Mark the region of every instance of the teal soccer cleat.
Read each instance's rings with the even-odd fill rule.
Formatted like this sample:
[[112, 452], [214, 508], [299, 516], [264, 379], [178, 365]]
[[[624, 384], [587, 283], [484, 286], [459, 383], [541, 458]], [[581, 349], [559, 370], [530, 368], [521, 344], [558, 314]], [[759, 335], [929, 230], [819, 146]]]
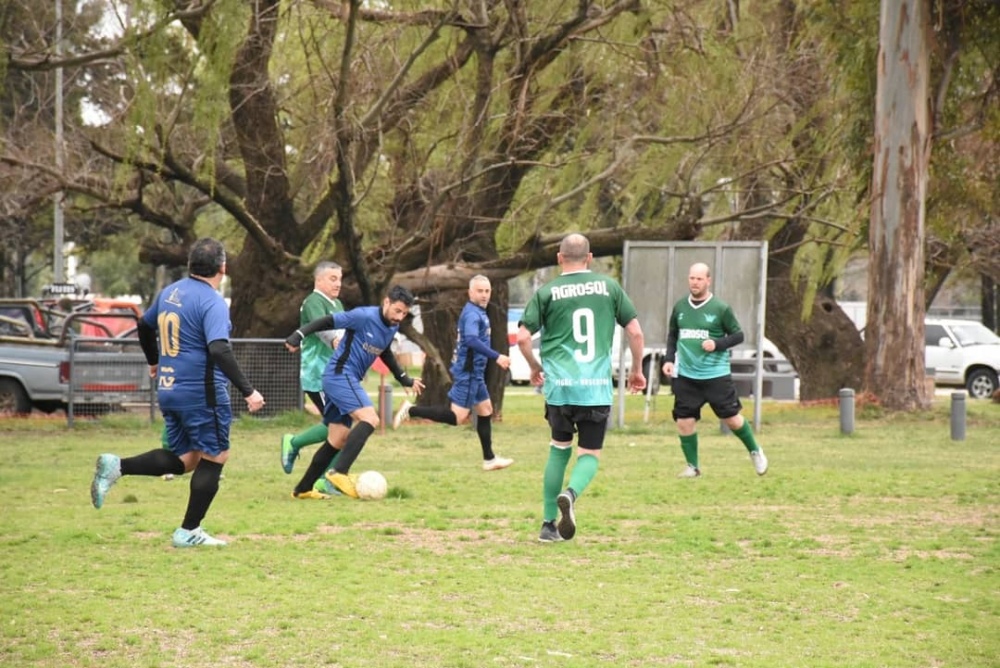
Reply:
[[107, 492], [121, 476], [120, 465], [120, 458], [112, 454], [102, 454], [97, 458], [94, 476], [91, 486], [91, 497], [93, 506], [99, 510], [102, 506]]

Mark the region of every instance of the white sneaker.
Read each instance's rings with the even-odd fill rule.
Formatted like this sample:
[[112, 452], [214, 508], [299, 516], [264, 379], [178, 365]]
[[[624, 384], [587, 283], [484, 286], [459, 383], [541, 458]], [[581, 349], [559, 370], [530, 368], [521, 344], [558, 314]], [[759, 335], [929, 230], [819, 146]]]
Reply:
[[392, 426], [394, 430], [399, 428], [402, 423], [409, 420], [409, 412], [413, 405], [410, 401], [404, 399], [404, 400], [400, 408], [394, 417]]
[[513, 459], [496, 456], [492, 459], [483, 462], [482, 467], [484, 471], [491, 471], [503, 469], [508, 467], [514, 463]]
[[768, 469], [768, 460], [762, 449], [758, 448], [758, 450], [749, 453], [757, 475], [762, 476], [766, 474]]
[[689, 464], [687, 464], [685, 468], [678, 474], [677, 478], [695, 478], [701, 476], [700, 469]]
[[180, 548], [204, 546], [226, 546], [226, 542], [211, 536], [200, 527], [189, 531], [182, 528], [176, 529], [172, 537], [172, 543], [175, 548]]

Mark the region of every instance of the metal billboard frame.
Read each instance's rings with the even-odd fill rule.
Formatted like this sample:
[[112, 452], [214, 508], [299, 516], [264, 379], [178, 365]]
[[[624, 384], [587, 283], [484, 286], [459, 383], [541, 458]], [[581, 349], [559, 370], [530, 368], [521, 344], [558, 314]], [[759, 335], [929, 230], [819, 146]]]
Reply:
[[[637, 307], [639, 321], [644, 333], [646, 351], [652, 350], [651, 363], [647, 368], [646, 406], [644, 420], [648, 421], [653, 385], [649, 376], [660, 373], [659, 359], [665, 351], [670, 315], [674, 304], [688, 292], [686, 282], [679, 286], [677, 281], [672, 280], [671, 269], [677, 264], [678, 250], [687, 255], [701, 248], [712, 256], [698, 258], [712, 267], [713, 293], [720, 287], [726, 292], [726, 252], [756, 250], [757, 270], [756, 292], [750, 294], [752, 298], [750, 308], [753, 312], [749, 323], [737, 314], [749, 342], [756, 345], [754, 380], [754, 430], [760, 432], [764, 366], [763, 345], [766, 317], [767, 241], [626, 241], [623, 248], [622, 285]], [[641, 255], [648, 255], [649, 250], [665, 252], [665, 285], [661, 288], [647, 284], [633, 285], [639, 273], [638, 268], [633, 272], [633, 262], [642, 260]], [[625, 377], [620, 372], [618, 387], [618, 406], [616, 426], [624, 426]], [[623, 332], [618, 351], [612, 351], [619, 356], [619, 369], [623, 369], [627, 338]], [[733, 299], [720, 292], [720, 298], [732, 305]], [[691, 263], [685, 261], [683, 271], [687, 271]], [[633, 364], [642, 364], [642, 360], [633, 360]], [[647, 295], [651, 289], [653, 296]]]

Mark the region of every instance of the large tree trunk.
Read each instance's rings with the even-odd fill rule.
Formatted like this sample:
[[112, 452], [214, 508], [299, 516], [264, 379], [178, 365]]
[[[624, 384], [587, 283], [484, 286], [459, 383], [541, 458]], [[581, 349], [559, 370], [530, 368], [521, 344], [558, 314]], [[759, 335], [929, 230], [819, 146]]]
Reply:
[[[770, 239], [767, 273], [766, 318], [765, 334], [795, 367], [800, 379], [799, 396], [803, 401], [836, 397], [841, 388], [862, 388], [864, 365], [862, 337], [853, 322], [834, 299], [820, 292], [814, 297], [809, 318], [803, 321], [804, 281], [794, 279], [793, 263], [795, 251], [800, 246], [808, 231], [808, 223], [801, 220], [788, 220]], [[751, 238], [758, 233], [751, 228], [741, 230]]]
[[928, 15], [927, 0], [883, 0], [881, 7], [874, 145], [873, 193], [869, 237], [868, 310], [866, 332], [867, 358], [865, 378], [868, 390], [878, 396], [884, 406], [898, 411], [930, 407], [931, 395], [925, 383], [924, 318], [924, 218], [930, 144], [928, 87], [929, 59], [927, 39]]

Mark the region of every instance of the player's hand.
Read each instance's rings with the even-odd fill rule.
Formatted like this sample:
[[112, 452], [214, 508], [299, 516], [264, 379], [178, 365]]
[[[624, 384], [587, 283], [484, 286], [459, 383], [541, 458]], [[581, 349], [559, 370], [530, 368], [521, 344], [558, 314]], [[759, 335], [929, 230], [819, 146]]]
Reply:
[[503, 369], [509, 369], [511, 361], [509, 356], [501, 354], [496, 360], [496, 364]]
[[158, 369], [158, 365], [149, 365], [149, 377], [154, 379], [157, 377]]
[[252, 394], [246, 397], [245, 400], [249, 412], [253, 413], [263, 408], [265, 404], [265, 400], [259, 391], [255, 390]]
[[531, 385], [538, 387], [543, 386], [544, 382], [544, 373], [540, 367], [537, 369], [532, 369], [531, 373], [530, 380]]
[[285, 348], [290, 352], [296, 352], [300, 349], [302, 340], [304, 338], [301, 331], [297, 330], [285, 339]]
[[425, 384], [423, 383], [421, 378], [414, 378], [412, 388], [408, 388], [404, 387], [404, 392], [409, 396], [409, 390], [412, 389], [417, 397], [419, 396], [425, 388]]
[[670, 377], [674, 377], [674, 370], [675, 366], [674, 362], [665, 362], [662, 366], [662, 371], [665, 376]]
[[635, 394], [641, 392], [646, 388], [647, 382], [645, 377], [641, 370], [637, 369], [631, 372], [629, 376], [628, 385], [630, 392]]
[[709, 352], [713, 352], [716, 348], [716, 344], [714, 340], [710, 339], [707, 339], [702, 342], [701, 346], [704, 351]]

